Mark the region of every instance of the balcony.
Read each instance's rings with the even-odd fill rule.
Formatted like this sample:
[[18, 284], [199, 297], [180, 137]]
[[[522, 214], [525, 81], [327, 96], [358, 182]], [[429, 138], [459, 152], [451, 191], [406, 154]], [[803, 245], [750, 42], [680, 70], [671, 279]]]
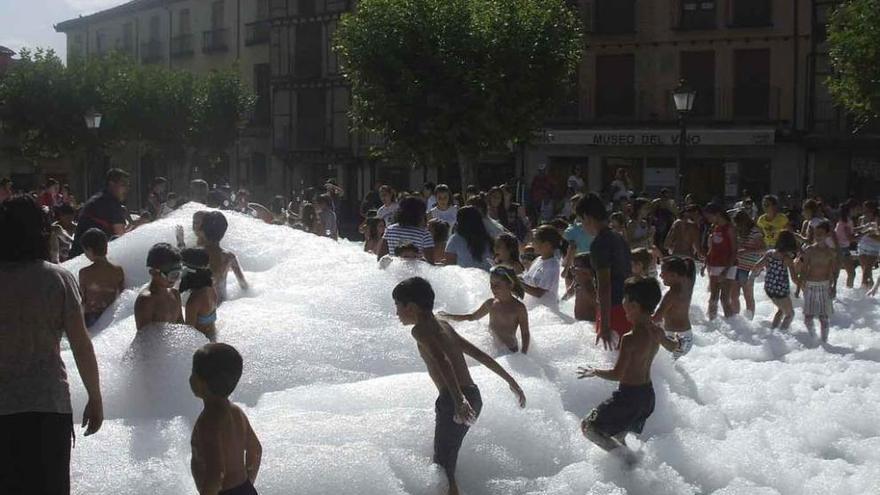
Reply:
[[228, 30], [224, 28], [222, 29], [217, 29], [205, 31], [203, 33], [203, 40], [202, 49], [203, 53], [216, 53], [229, 51], [228, 50], [227, 38]]
[[182, 34], [174, 37], [171, 40], [171, 56], [174, 58], [180, 58], [192, 56], [194, 55], [193, 40], [192, 34]]
[[734, 28], [764, 28], [773, 26], [772, 15], [772, 2], [765, 0], [734, 0], [729, 27]]
[[162, 43], [158, 40], [151, 40], [141, 44], [141, 59], [143, 63], [147, 64], [160, 62], [163, 57]]
[[[782, 92], [780, 88], [767, 86], [747, 86], [743, 87], [708, 87], [696, 88], [697, 96], [689, 120], [700, 122], [757, 123], [768, 123], [781, 122], [786, 120], [781, 111]], [[581, 123], [592, 123], [628, 125], [634, 123], [671, 123], [676, 121], [678, 117], [673, 104], [672, 95], [674, 88], [653, 90], [625, 89], [617, 89], [610, 95], [595, 94], [585, 100], [585, 113]]]
[[250, 46], [269, 43], [270, 37], [270, 24], [268, 20], [262, 20], [254, 22], [245, 25], [246, 30], [245, 41], [245, 46]]

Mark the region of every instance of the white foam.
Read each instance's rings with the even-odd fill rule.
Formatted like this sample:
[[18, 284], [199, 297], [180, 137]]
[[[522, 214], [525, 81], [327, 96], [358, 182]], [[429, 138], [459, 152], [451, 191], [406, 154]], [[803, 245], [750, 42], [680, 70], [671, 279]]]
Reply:
[[[575, 380], [574, 368], [585, 363], [613, 364], [614, 355], [597, 349], [590, 324], [574, 323], [542, 308], [531, 311], [532, 343], [529, 355], [502, 356], [498, 361], [520, 381], [528, 397], [528, 407], [521, 411], [504, 383], [482, 367], [473, 371], [484, 395], [484, 411], [462, 447], [458, 472], [464, 494], [804, 494], [864, 494], [880, 492], [880, 335], [872, 329], [880, 323], [877, 304], [857, 291], [842, 290], [829, 346], [815, 348], [798, 320], [789, 333], [771, 332], [767, 322], [773, 309], [759, 286], [757, 320], [704, 321], [705, 278], [699, 280], [694, 295], [695, 348], [676, 364], [661, 350], [653, 370], [658, 405], [640, 440], [640, 466], [629, 472], [616, 458], [587, 443], [579, 433], [579, 419], [611, 394], [615, 384], [598, 380]], [[218, 309], [218, 338], [237, 347], [245, 359], [244, 375], [233, 398], [242, 403], [264, 445], [264, 463], [256, 486], [263, 494], [434, 494], [443, 490], [443, 476], [431, 464], [434, 390], [407, 329], [398, 322], [389, 293], [397, 281], [417, 273], [430, 279], [437, 293], [437, 310], [470, 311], [489, 295], [485, 273], [396, 262], [383, 271], [357, 244], [331, 241], [227, 212], [230, 227], [223, 245], [237, 254], [254, 289], [242, 294], [230, 276], [230, 300]], [[147, 250], [155, 241], [174, 242], [174, 224], [186, 226], [188, 243], [195, 242], [189, 228], [196, 206], [186, 206], [169, 218], [140, 228], [110, 245], [110, 259], [125, 266], [127, 291], [99, 325], [93, 340], [100, 365], [107, 420], [98, 435], [78, 438], [72, 465], [73, 492], [104, 494], [196, 493], [189, 474], [189, 433], [200, 404], [190, 394], [188, 380], [192, 350], [205, 342], [200, 333], [181, 327], [165, 327], [163, 343], [143, 345], [137, 361], [126, 357], [135, 335], [132, 305], [138, 289], [148, 280], [144, 263]], [[456, 324], [458, 331], [482, 348], [493, 349], [485, 322]], [[86, 399], [69, 351], [65, 351], [77, 419]], [[74, 274], [85, 262], [78, 259], [65, 264]], [[572, 302], [561, 304], [562, 313], [572, 313]]]

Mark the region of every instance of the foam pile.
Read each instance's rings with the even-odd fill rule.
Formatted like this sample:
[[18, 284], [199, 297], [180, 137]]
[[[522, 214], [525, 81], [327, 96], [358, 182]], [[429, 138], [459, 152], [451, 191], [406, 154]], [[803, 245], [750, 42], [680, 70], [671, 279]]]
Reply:
[[[774, 308], [759, 288], [757, 320], [706, 321], [702, 314], [706, 292], [705, 279], [699, 279], [694, 298], [695, 348], [676, 365], [662, 350], [653, 368], [657, 407], [636, 447], [644, 457], [634, 471], [590, 444], [579, 434], [579, 418], [611, 394], [615, 384], [597, 379], [575, 380], [574, 368], [587, 363], [612, 364], [615, 356], [594, 346], [593, 328], [540, 308], [531, 311], [532, 343], [529, 355], [500, 356], [499, 361], [521, 383], [529, 405], [520, 410], [505, 383], [483, 368], [473, 368], [485, 402], [482, 416], [465, 441], [458, 467], [461, 489], [468, 494], [824, 494], [880, 493], [880, 332], [880, 307], [857, 291], [843, 290], [836, 307], [830, 345], [817, 347], [797, 322], [788, 333], [771, 332], [767, 322]], [[418, 273], [431, 281], [437, 294], [437, 310], [470, 311], [490, 294], [486, 275], [478, 271], [396, 262], [384, 271], [356, 243], [331, 241], [227, 212], [230, 226], [223, 245], [237, 254], [253, 289], [242, 293], [230, 275], [228, 301], [218, 309], [218, 339], [237, 347], [245, 359], [244, 374], [233, 399], [242, 404], [263, 444], [265, 457], [256, 488], [263, 494], [436, 494], [445, 486], [439, 471], [431, 465], [434, 390], [408, 331], [397, 319], [390, 292], [398, 280]], [[107, 420], [98, 435], [77, 439], [72, 466], [73, 493], [114, 494], [196, 494], [189, 472], [189, 434], [201, 404], [190, 394], [188, 380], [192, 351], [206, 340], [188, 327], [169, 325], [136, 339], [133, 311], [136, 293], [147, 281], [145, 254], [154, 242], [174, 242], [174, 225], [187, 225], [187, 243], [195, 244], [189, 227], [196, 205], [189, 205], [167, 218], [143, 227], [110, 244], [110, 259], [125, 268], [127, 290], [100, 322], [93, 339], [100, 367]], [[461, 334], [492, 354], [498, 354], [483, 322], [456, 324]], [[63, 353], [69, 371], [76, 421], [86, 397], [69, 351]], [[65, 264], [74, 274], [86, 261], [78, 258]], [[562, 304], [562, 313], [572, 314], [570, 302]]]

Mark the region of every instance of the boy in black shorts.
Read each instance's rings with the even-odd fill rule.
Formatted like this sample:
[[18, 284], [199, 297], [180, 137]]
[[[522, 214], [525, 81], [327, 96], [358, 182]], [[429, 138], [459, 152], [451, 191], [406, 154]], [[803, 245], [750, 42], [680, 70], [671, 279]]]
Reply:
[[588, 439], [608, 451], [625, 445], [624, 438], [627, 432], [641, 433], [647, 419], [654, 411], [655, 397], [650, 375], [652, 362], [665, 335], [661, 329], [651, 322], [651, 317], [661, 298], [661, 290], [655, 278], [630, 278], [625, 282], [623, 305], [627, 319], [634, 324], [633, 330], [622, 336], [618, 359], [613, 369], [604, 370], [591, 367], [578, 368], [578, 378], [596, 377], [619, 382], [619, 387], [610, 398], [593, 410], [582, 422], [582, 431]]
[[400, 321], [405, 325], [413, 325], [412, 334], [417, 343], [419, 352], [439, 393], [435, 406], [434, 462], [444, 468], [449, 482], [449, 495], [459, 494], [455, 476], [455, 471], [459, 449], [468, 430], [476, 420], [482, 408], [482, 402], [479, 390], [472, 380], [464, 355], [470, 356], [504, 379], [517, 397], [521, 407], [525, 407], [525, 396], [517, 382], [493, 359], [456, 333], [448, 323], [437, 319], [433, 313], [434, 293], [429, 281], [419, 277], [414, 277], [403, 281], [395, 287], [392, 294]]

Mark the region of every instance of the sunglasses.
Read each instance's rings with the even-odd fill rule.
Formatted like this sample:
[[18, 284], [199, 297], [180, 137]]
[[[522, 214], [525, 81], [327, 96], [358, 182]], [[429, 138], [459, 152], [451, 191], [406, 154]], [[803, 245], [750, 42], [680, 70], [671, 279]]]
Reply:
[[523, 261], [533, 261], [537, 258], [538, 254], [529, 253], [525, 253], [520, 256], [520, 260]]
[[176, 264], [164, 269], [158, 269], [164, 278], [170, 282], [176, 281], [180, 279], [184, 270], [180, 264]]

